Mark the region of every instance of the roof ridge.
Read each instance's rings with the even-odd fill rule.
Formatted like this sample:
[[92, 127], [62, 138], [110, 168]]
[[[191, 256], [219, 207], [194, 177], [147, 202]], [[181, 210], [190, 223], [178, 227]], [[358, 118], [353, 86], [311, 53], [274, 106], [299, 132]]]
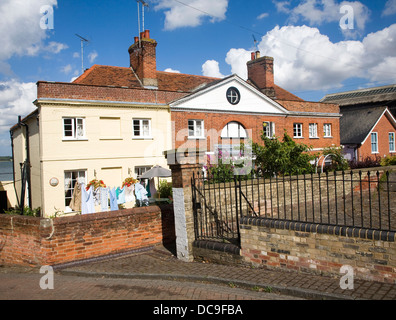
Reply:
[[161, 71], [157, 70], [157, 73], [162, 73], [176, 75], [188, 76], [204, 78], [216, 80], [219, 80], [223, 78], [213, 77], [212, 77], [201, 75], [186, 74], [186, 73], [175, 72]]

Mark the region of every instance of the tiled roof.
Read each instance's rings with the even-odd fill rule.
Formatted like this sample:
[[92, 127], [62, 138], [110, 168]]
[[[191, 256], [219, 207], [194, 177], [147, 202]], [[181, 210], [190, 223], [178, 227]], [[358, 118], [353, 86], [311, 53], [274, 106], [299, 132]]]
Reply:
[[[79, 84], [102, 86], [110, 86], [134, 88], [141, 88], [142, 86], [130, 68], [124, 67], [105, 66], [99, 65], [94, 65], [73, 82]], [[190, 93], [221, 79], [218, 78], [169, 72], [157, 71], [158, 86], [158, 90]], [[303, 100], [280, 87], [275, 85], [276, 100], [284, 100], [303, 101]]]
[[[142, 86], [134, 74], [131, 68], [95, 65], [85, 71], [83, 75], [82, 75], [73, 82], [79, 84], [102, 86], [112, 86], [134, 88], [141, 88]], [[195, 90], [198, 87], [212, 82], [218, 80], [217, 78], [208, 77], [166, 72], [157, 71], [158, 89], [164, 91], [191, 92]]]
[[297, 101], [304, 101], [304, 100], [286, 90], [276, 85], [274, 85], [275, 91], [275, 100], [280, 100]]
[[94, 65], [90, 69], [86, 70], [83, 74], [74, 81], [74, 83], [89, 85], [106, 86], [115, 86], [132, 88], [135, 87], [140, 87], [139, 81], [136, 78], [130, 68], [122, 67], [114, 67], [110, 66]]
[[396, 99], [396, 85], [388, 85], [390, 86], [377, 87], [345, 92], [326, 95], [320, 102], [326, 102], [337, 103], [341, 106], [360, 104], [365, 103], [363, 104], [378, 102], [384, 102], [391, 101]]

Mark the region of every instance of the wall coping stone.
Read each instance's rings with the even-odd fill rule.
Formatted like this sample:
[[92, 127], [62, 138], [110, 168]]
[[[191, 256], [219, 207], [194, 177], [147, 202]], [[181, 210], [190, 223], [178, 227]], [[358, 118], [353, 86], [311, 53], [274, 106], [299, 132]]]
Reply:
[[241, 217], [240, 224], [241, 229], [251, 227], [244, 227], [250, 225], [262, 227], [291, 230], [304, 232], [325, 234], [342, 236], [347, 237], [351, 237], [372, 240], [379, 240], [391, 242], [396, 242], [396, 233], [392, 231], [383, 231], [364, 228], [317, 224], [318, 223], [288, 221], [261, 217]]

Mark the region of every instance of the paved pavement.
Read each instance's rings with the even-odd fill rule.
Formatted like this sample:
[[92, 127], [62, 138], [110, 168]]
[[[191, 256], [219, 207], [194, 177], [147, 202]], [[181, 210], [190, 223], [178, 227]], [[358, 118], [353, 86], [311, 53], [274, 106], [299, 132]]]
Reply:
[[318, 276], [301, 273], [267, 270], [258, 268], [244, 267], [195, 262], [188, 263], [180, 261], [164, 247], [158, 247], [104, 259], [93, 259], [80, 264], [74, 263], [55, 268], [54, 283], [54, 290], [42, 290], [39, 285], [40, 279], [44, 274], [40, 274], [39, 270], [13, 267], [0, 267], [0, 300], [17, 300], [21, 299], [34, 300], [113, 300], [240, 300], [290, 300], [295, 299], [318, 300], [358, 300], [396, 300], [396, 285], [365, 281], [355, 279], [353, 290], [341, 290], [340, 285], [340, 277], [330, 277]]

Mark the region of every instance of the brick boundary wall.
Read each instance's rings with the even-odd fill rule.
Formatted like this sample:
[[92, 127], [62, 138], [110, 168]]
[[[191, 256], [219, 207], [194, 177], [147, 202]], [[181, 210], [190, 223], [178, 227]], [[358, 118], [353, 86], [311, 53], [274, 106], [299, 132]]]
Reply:
[[173, 210], [172, 206], [150, 206], [141, 208], [134, 208], [117, 211], [49, 219], [9, 215], [0, 215], [0, 264], [32, 266], [53, 265], [83, 260], [153, 246], [174, 242], [175, 238]]
[[396, 245], [394, 232], [385, 232], [356, 228], [349, 228], [337, 226], [326, 226], [317, 224], [290, 222], [261, 218], [243, 217], [240, 222], [241, 244], [241, 254], [247, 262], [257, 266], [272, 269], [280, 269], [290, 271], [297, 271], [334, 276], [340, 276], [340, 268], [345, 265], [351, 266], [354, 271], [354, 276], [359, 279], [389, 283], [396, 283]]

